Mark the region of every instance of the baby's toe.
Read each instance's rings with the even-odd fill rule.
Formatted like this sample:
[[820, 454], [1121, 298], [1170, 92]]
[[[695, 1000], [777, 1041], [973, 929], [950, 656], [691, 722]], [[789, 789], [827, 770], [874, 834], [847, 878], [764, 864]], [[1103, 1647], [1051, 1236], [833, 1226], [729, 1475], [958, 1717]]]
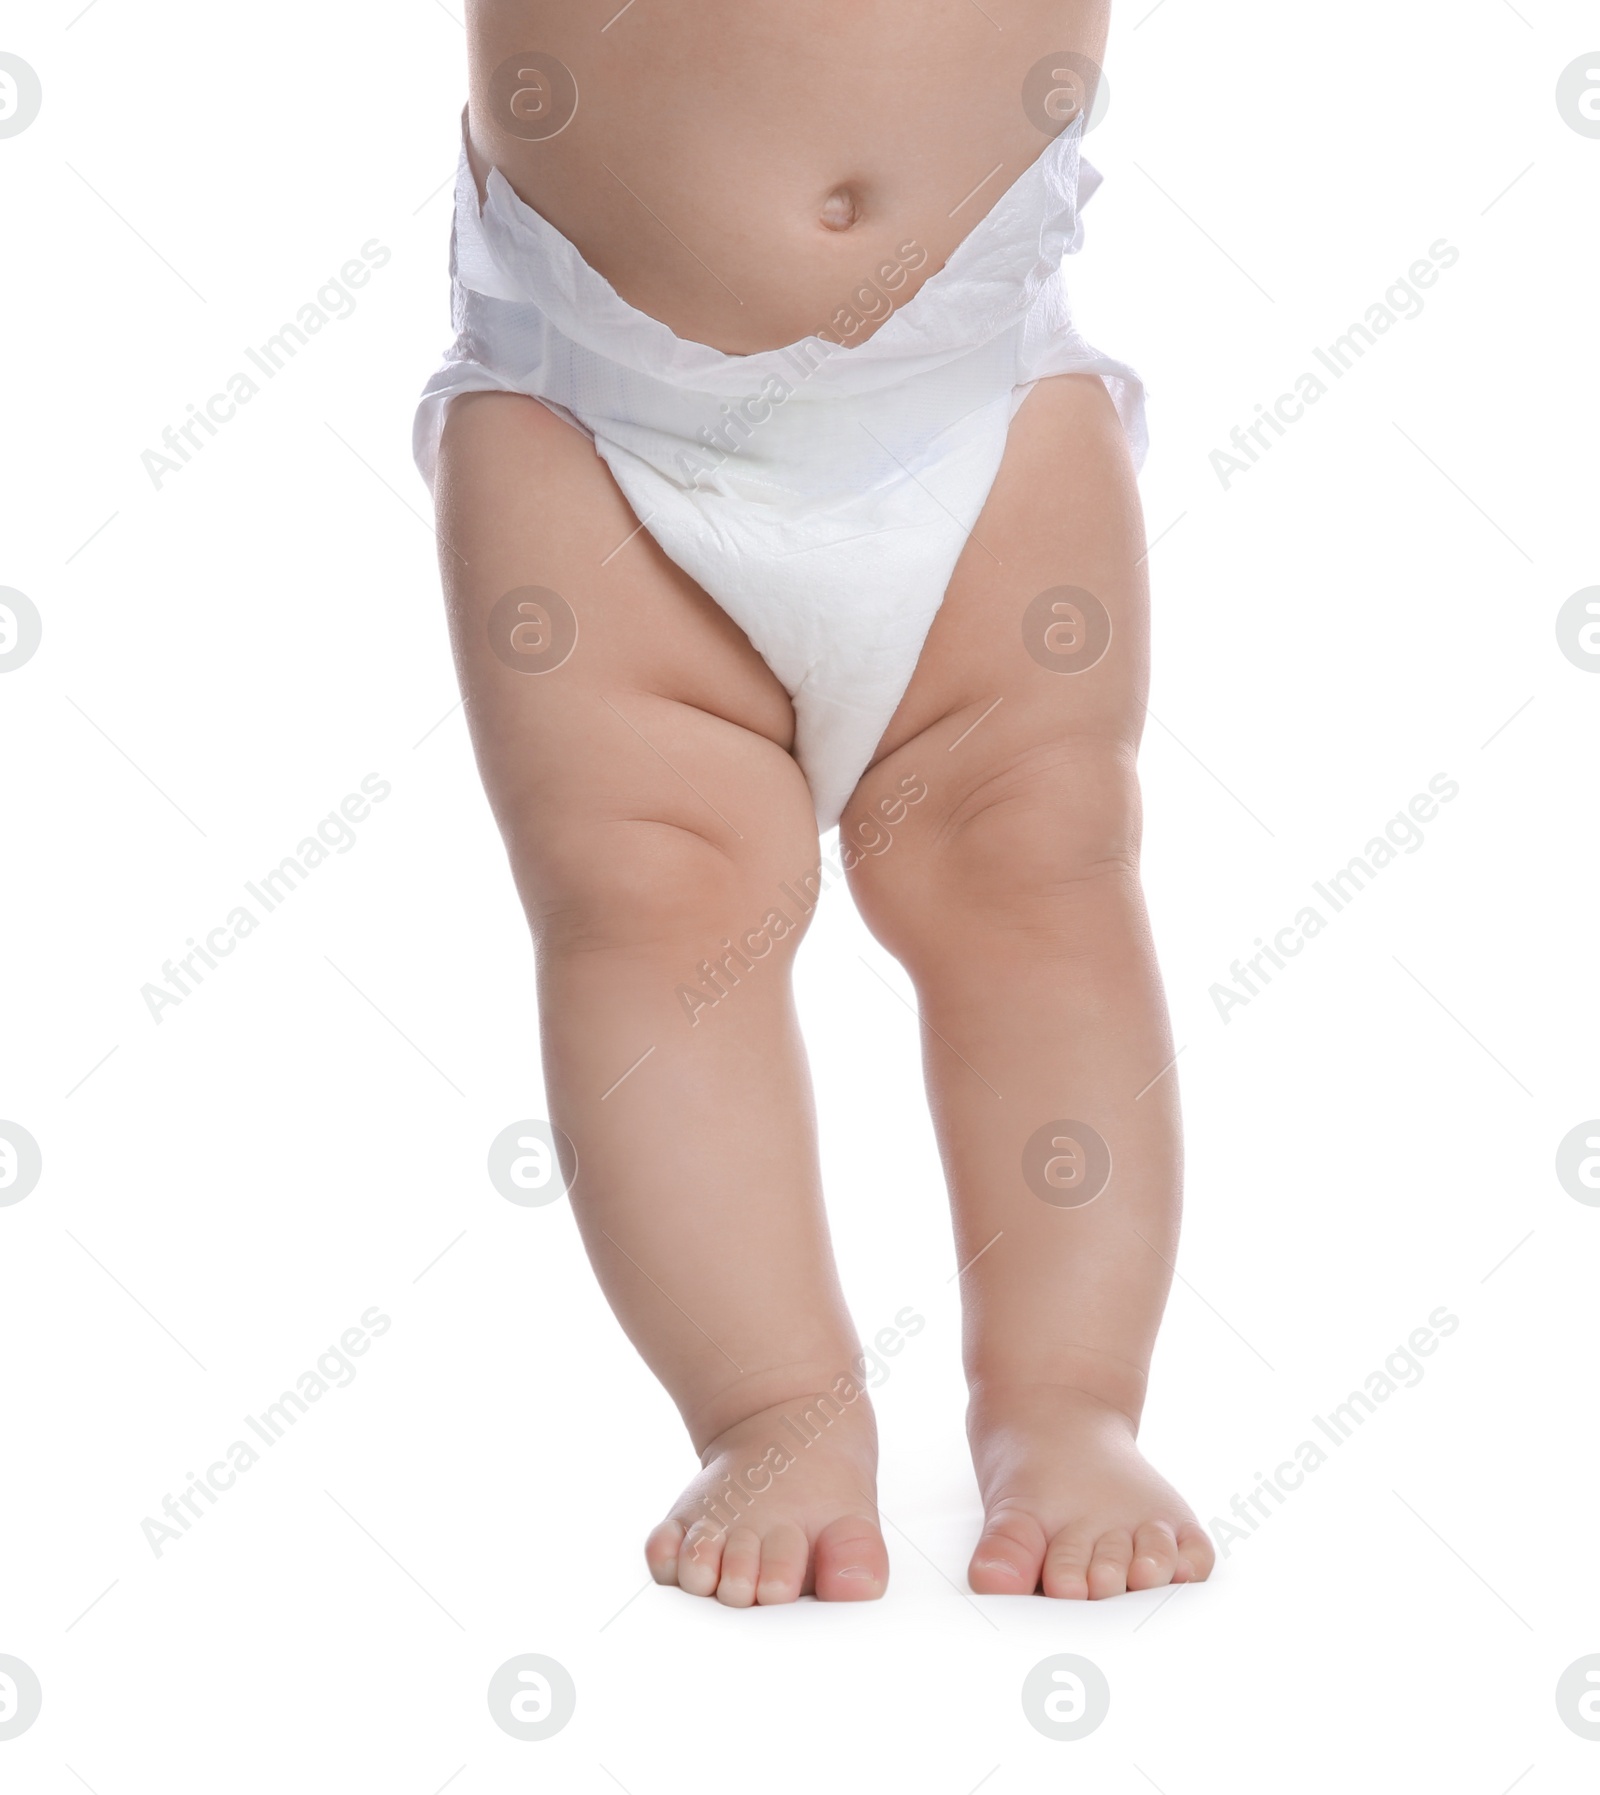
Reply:
[[793, 1602], [799, 1597], [804, 1581], [809, 1554], [809, 1546], [804, 1530], [794, 1522], [785, 1521], [776, 1524], [763, 1540], [759, 1576], [756, 1588], [756, 1602], [763, 1605]]
[[761, 1563], [762, 1545], [760, 1537], [752, 1528], [743, 1525], [732, 1527], [725, 1539], [716, 1594], [718, 1601], [730, 1606], [743, 1607], [753, 1605]]
[[1089, 1597], [1088, 1573], [1097, 1536], [1080, 1526], [1066, 1528], [1052, 1538], [1043, 1563], [1042, 1586], [1045, 1595], [1051, 1598], [1085, 1600]]
[[1031, 1515], [1010, 1510], [987, 1521], [969, 1566], [969, 1586], [978, 1593], [1007, 1594], [1033, 1594], [1038, 1587], [1047, 1543], [1043, 1528]]
[[881, 1533], [875, 1523], [865, 1517], [844, 1516], [825, 1527], [818, 1536], [814, 1550], [814, 1593], [820, 1601], [852, 1601], [877, 1599], [885, 1593], [888, 1576], [887, 1554]]
[[1215, 1550], [1210, 1538], [1198, 1523], [1189, 1520], [1179, 1527], [1176, 1538], [1177, 1562], [1173, 1580], [1177, 1582], [1202, 1581], [1209, 1577], [1215, 1562]]
[[1088, 1586], [1090, 1599], [1101, 1599], [1126, 1592], [1128, 1571], [1133, 1555], [1133, 1536], [1127, 1529], [1103, 1533], [1095, 1545], [1088, 1572]]
[[645, 1553], [650, 1574], [657, 1584], [672, 1586], [677, 1583], [678, 1558], [684, 1535], [682, 1524], [669, 1518], [656, 1527], [646, 1541]]
[[709, 1596], [718, 1588], [726, 1531], [720, 1524], [703, 1519], [695, 1522], [686, 1535], [679, 1550], [677, 1564], [677, 1581], [680, 1588], [692, 1595]]
[[1132, 1558], [1128, 1568], [1126, 1586], [1131, 1591], [1147, 1590], [1165, 1586], [1172, 1581], [1178, 1560], [1177, 1540], [1171, 1526], [1164, 1522], [1147, 1522], [1139, 1526], [1134, 1536]]

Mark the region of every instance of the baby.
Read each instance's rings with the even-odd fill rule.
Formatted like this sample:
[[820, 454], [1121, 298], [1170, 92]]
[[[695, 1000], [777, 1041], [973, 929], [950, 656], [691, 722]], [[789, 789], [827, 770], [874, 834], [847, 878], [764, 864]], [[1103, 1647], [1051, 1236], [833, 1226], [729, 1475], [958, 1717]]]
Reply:
[[594, 1269], [623, 1327], [678, 1406], [703, 1467], [645, 1544], [654, 1579], [730, 1605], [881, 1597], [889, 1570], [874, 1498], [876, 1431], [825, 1228], [809, 1079], [788, 980], [826, 830], [836, 825], [859, 912], [914, 982], [961, 1271], [969, 1437], [986, 1517], [968, 1571], [974, 1591], [1092, 1599], [1207, 1577], [1214, 1555], [1191, 1511], [1135, 1446], [1148, 1366], [1177, 1247], [1181, 1143], [1171, 1041], [1139, 884], [1136, 761], [1148, 677], [1145, 553], [1134, 473], [1144, 445], [1138, 377], [1075, 333], [1060, 275], [1096, 174], [1079, 157], [1107, 32], [1106, 0], [922, 0], [888, 8], [736, 0], [468, 0], [470, 91], [453, 241], [455, 343], [417, 413], [416, 455], [433, 488], [456, 658], [479, 764], [535, 939], [549, 1112], [581, 1168], [572, 1201]]

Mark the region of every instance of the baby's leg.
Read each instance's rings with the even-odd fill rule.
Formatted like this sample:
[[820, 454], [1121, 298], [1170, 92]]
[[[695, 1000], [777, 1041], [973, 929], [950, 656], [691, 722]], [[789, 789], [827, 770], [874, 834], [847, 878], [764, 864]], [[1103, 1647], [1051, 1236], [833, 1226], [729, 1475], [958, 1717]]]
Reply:
[[[954, 1208], [965, 1305], [970, 1434], [987, 1517], [969, 1576], [980, 1591], [1102, 1596], [1207, 1575], [1214, 1555], [1190, 1510], [1142, 1458], [1133, 1443], [1177, 1240], [1181, 1145], [1172, 1049], [1137, 873], [1139, 822], [1135, 763], [1147, 681], [1147, 608], [1138, 499], [1122, 433], [1101, 382], [1072, 376], [1040, 383], [1016, 418], [1001, 471], [928, 640], [912, 684], [843, 820], [846, 836], [865, 823], [864, 844], [884, 838], [866, 819], [906, 774], [925, 781], [929, 794], [856, 869], [852, 885], [869, 926], [910, 971], [920, 997], [927, 1079]], [[1077, 627], [1070, 615], [1027, 612], [1036, 594], [1061, 585], [1088, 590], [1112, 621], [1109, 651], [1089, 671], [1066, 672]], [[1110, 1152], [1110, 1184], [1091, 1202], [1104, 1162], [1084, 1128], [1050, 1128], [1069, 1121], [1095, 1131]]]
[[[859, 1351], [837, 1284], [820, 1199], [809, 1081], [790, 996], [789, 968], [803, 919], [780, 885], [797, 886], [819, 861], [809, 790], [788, 751], [794, 721], [786, 694], [732, 622], [653, 544], [585, 439], [533, 400], [496, 393], [458, 398], [448, 415], [438, 486], [441, 550], [456, 656], [479, 764], [536, 942], [544, 1065], [552, 1118], [577, 1149], [573, 1209], [600, 1282], [621, 1323], [678, 1405], [704, 1468], [646, 1548], [655, 1578], [730, 1603], [881, 1595], [888, 1570], [874, 1511], [875, 1435], [867, 1399], [841, 1400], [839, 1381]], [[538, 650], [542, 620], [493, 614], [503, 593], [528, 586], [554, 589], [577, 616], [576, 650], [554, 671], [514, 672], [492, 651], [491, 631]]]

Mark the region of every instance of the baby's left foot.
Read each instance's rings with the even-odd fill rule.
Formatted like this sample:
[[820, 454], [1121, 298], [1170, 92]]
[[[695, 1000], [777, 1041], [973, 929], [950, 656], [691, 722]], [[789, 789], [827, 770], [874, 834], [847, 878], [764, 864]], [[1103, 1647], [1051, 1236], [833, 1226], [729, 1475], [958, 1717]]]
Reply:
[[1212, 1544], [1187, 1505], [1137, 1450], [1134, 1424], [1126, 1415], [1092, 1397], [1059, 1385], [986, 1386], [974, 1393], [967, 1425], [985, 1507], [985, 1527], [969, 1567], [969, 1584], [978, 1593], [1044, 1595], [1072, 1599], [1097, 1598], [1207, 1578], [1215, 1562]]

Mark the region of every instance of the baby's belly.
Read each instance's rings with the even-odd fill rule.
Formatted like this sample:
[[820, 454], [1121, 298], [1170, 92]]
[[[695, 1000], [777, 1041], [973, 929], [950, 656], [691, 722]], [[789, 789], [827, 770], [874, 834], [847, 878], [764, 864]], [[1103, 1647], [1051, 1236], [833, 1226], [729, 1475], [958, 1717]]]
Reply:
[[471, 149], [480, 186], [492, 165], [629, 301], [685, 338], [749, 354], [815, 334], [848, 344], [863, 340], [923, 284], [1072, 115], [1082, 76], [1103, 57], [1107, 0], [784, 0], [470, 0]]

